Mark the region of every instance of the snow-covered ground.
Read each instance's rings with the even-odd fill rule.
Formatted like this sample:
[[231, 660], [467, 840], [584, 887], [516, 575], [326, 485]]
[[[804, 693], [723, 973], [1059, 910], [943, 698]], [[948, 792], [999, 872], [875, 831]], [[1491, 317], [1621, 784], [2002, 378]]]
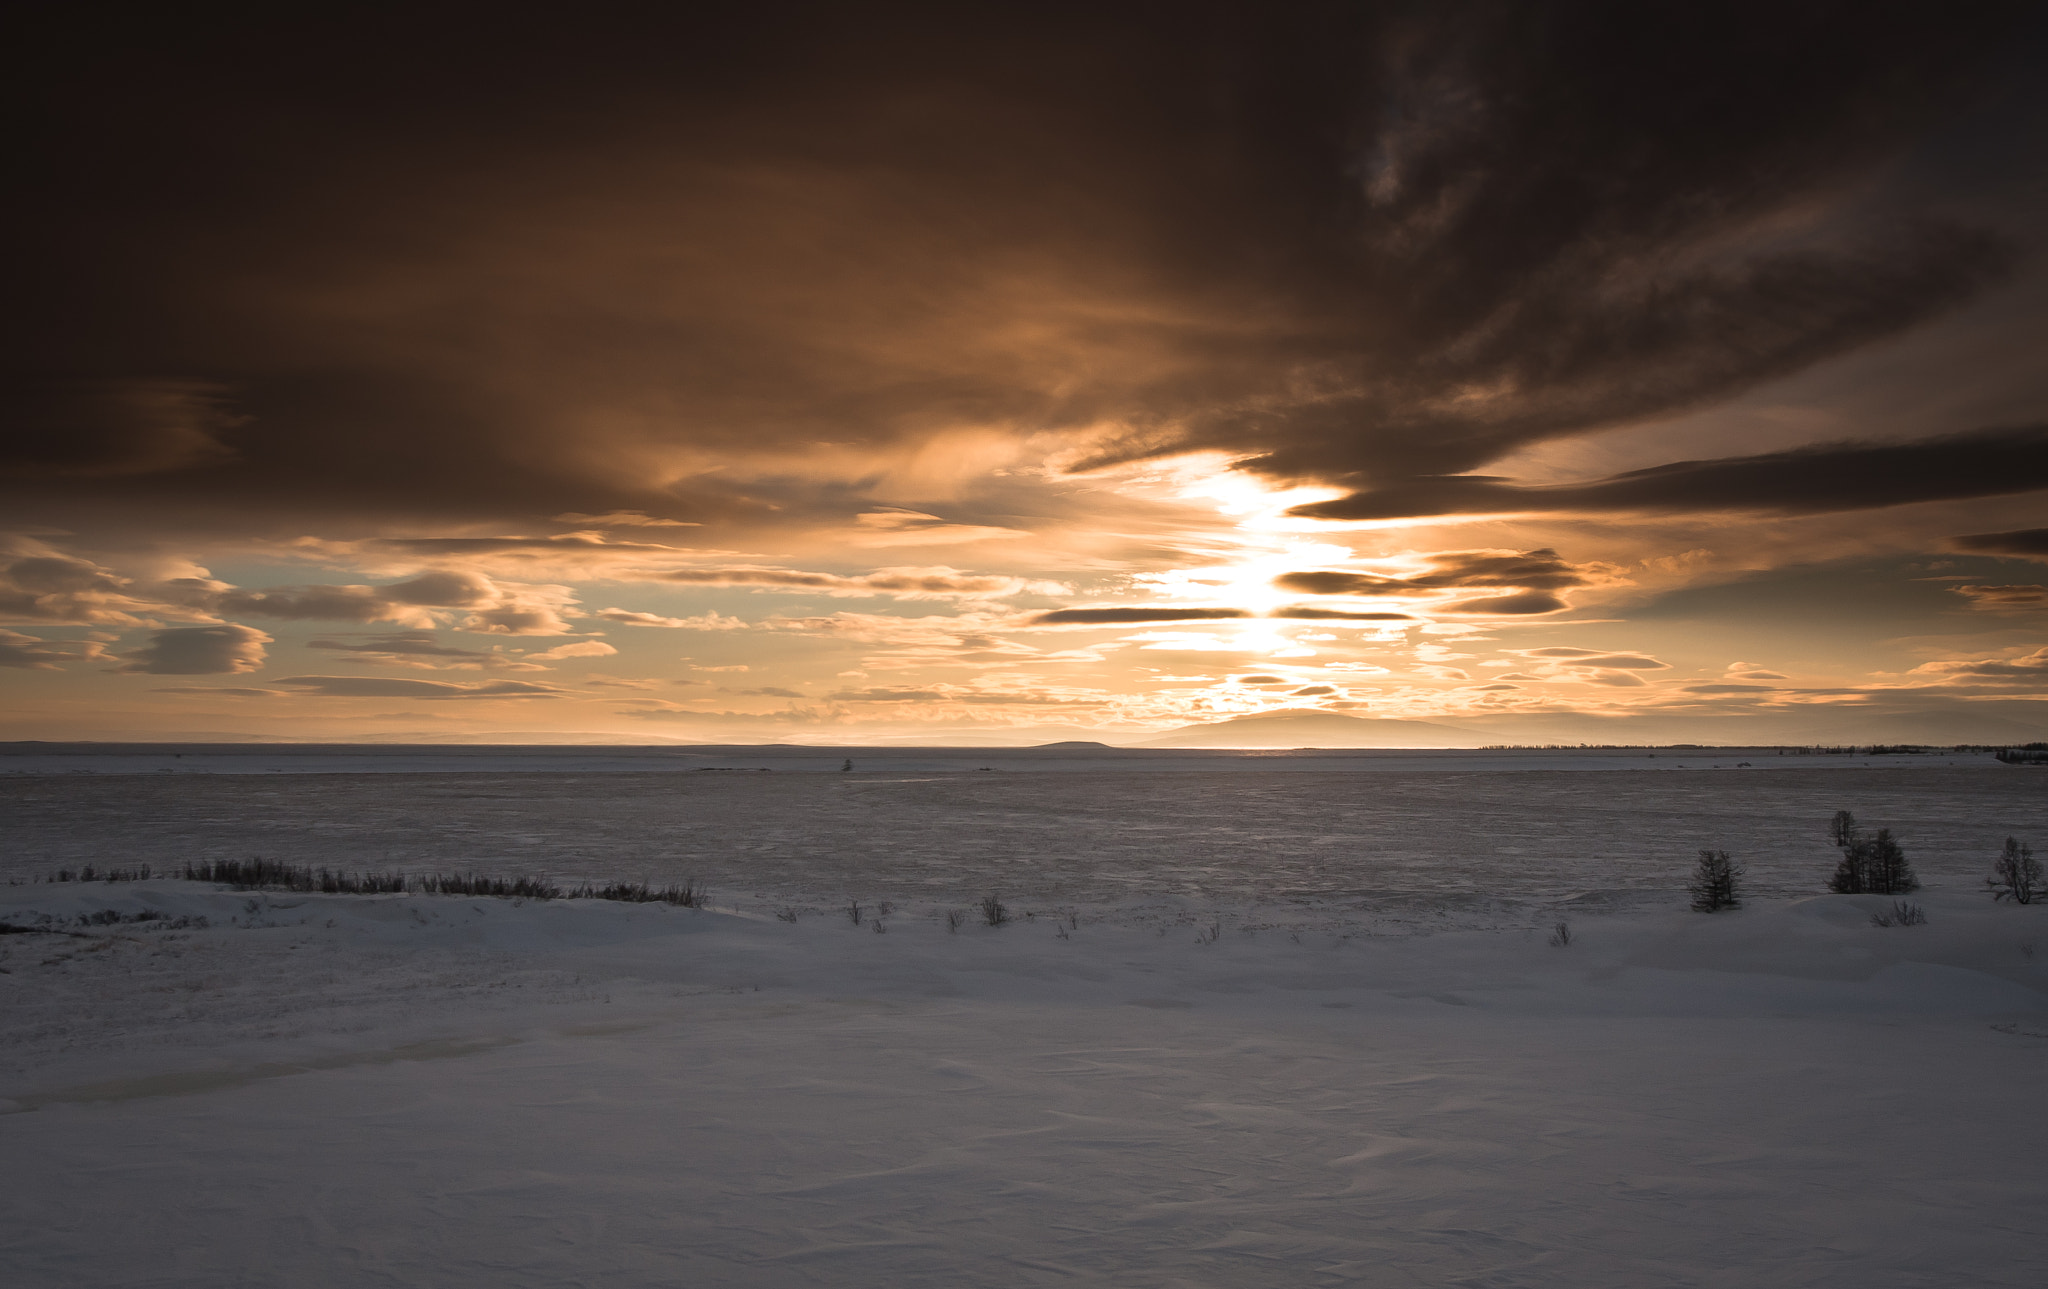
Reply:
[[[2005, 833], [2048, 842], [2048, 772], [1981, 765], [1800, 773], [1474, 772], [832, 776], [256, 776], [25, 776], [5, 781], [11, 870], [260, 854], [298, 862], [405, 868], [433, 849], [452, 867], [656, 877], [684, 859], [717, 886], [712, 911], [574, 901], [283, 895], [160, 880], [0, 886], [0, 953], [0, 1265], [10, 1286], [1112, 1285], [2033, 1286], [2048, 1282], [2040, 1090], [2048, 1070], [2048, 906], [1993, 905], [1979, 883]], [[1924, 879], [1925, 926], [1871, 926], [1889, 899], [1819, 895], [1826, 815], [1840, 806], [1901, 834]], [[1762, 897], [1735, 913], [1691, 914], [1678, 887], [1698, 845], [1722, 845], [1750, 864]], [[1018, 920], [983, 926], [973, 902], [996, 888]], [[680, 859], [631, 834], [660, 826], [688, 840]], [[577, 865], [529, 862], [589, 831]]]

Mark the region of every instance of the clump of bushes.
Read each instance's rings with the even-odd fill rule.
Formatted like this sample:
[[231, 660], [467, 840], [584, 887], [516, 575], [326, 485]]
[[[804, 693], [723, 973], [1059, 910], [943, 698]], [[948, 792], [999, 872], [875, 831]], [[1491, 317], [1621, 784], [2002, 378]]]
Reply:
[[1920, 884], [1902, 850], [1888, 829], [1880, 829], [1873, 835], [1864, 835], [1851, 812], [1843, 810], [1836, 813], [1829, 825], [1830, 840], [1842, 850], [1842, 857], [1828, 881], [1829, 890], [1842, 894], [1905, 894], [1919, 889]]
[[476, 874], [416, 875], [411, 888], [421, 893], [483, 897], [547, 899], [560, 898], [564, 893], [561, 888], [545, 878], [523, 877], [511, 879]]
[[636, 903], [662, 903], [684, 907], [705, 908], [708, 892], [701, 884], [694, 881], [657, 887], [642, 883], [615, 882], [602, 886], [582, 885], [568, 892], [567, 899], [590, 898]]
[[984, 923], [991, 927], [999, 927], [1008, 923], [1011, 919], [1009, 911], [996, 894], [990, 894], [981, 900], [979, 906]]
[[219, 861], [185, 864], [181, 874], [186, 880], [226, 884], [238, 890], [260, 889], [329, 894], [395, 894], [408, 893], [540, 900], [567, 899], [598, 899], [632, 903], [657, 903], [696, 908], [706, 907], [709, 891], [696, 881], [658, 886], [637, 882], [587, 883], [567, 890], [544, 876], [503, 877], [481, 874], [348, 873], [258, 858], [247, 861]]
[[346, 873], [324, 868], [316, 869], [260, 858], [245, 861], [227, 860], [184, 864], [182, 874], [185, 880], [226, 884], [238, 890], [259, 889], [278, 889], [297, 892], [336, 894], [369, 894], [404, 893], [408, 888], [408, 879], [404, 873]]
[[1733, 862], [1725, 850], [1701, 849], [1692, 878], [1688, 885], [1693, 910], [1709, 913], [1741, 906], [1740, 881], [1744, 871], [1740, 865]]
[[144, 864], [130, 868], [113, 867], [103, 868], [87, 865], [78, 870], [60, 869], [34, 880], [53, 883], [105, 881], [110, 882], [138, 880], [147, 880], [153, 875], [150, 865]]

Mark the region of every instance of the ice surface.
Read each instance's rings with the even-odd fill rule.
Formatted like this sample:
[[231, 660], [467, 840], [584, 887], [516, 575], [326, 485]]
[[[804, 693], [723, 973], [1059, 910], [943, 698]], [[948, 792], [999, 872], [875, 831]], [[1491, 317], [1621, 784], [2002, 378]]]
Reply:
[[[219, 854], [374, 867], [427, 854], [481, 868], [579, 851], [591, 875], [636, 876], [684, 860], [719, 887], [714, 911], [603, 903], [241, 892], [175, 881], [2, 885], [0, 954], [0, 1262], [10, 1286], [1019, 1286], [2034, 1286], [2048, 1281], [2037, 1229], [2048, 1188], [2036, 1102], [2048, 1050], [2048, 908], [1992, 904], [1978, 884], [2006, 831], [2042, 840], [2044, 776], [2003, 766], [1888, 770], [1484, 773], [1471, 771], [789, 775], [24, 776], [3, 781], [14, 871]], [[1838, 807], [1899, 831], [1927, 883], [1924, 927], [1870, 926], [1885, 898], [1814, 895], [1832, 854], [1818, 832]], [[1776, 893], [1729, 914], [1684, 911], [1684, 868], [1702, 844], [1731, 849]], [[1017, 922], [945, 926], [999, 878]], [[1575, 928], [1569, 948], [1546, 943], [1555, 919]], [[102, 911], [157, 920], [80, 925]]]
[[[1812, 894], [1836, 861], [1824, 829], [1838, 808], [1896, 832], [1924, 878], [1975, 885], [2006, 834], [2048, 838], [2048, 773], [1977, 757], [1878, 757], [1871, 768], [1837, 758], [1664, 752], [1655, 761], [1551, 755], [1437, 757], [1420, 769], [1408, 758], [1364, 754], [1339, 771], [1328, 757], [1218, 756], [1151, 770], [1114, 759], [1077, 771], [1020, 773], [991, 753], [996, 770], [861, 770], [829, 773], [521, 772], [217, 775], [20, 775], [0, 777], [10, 845], [0, 855], [0, 881], [80, 866], [262, 858], [333, 867], [546, 874], [565, 881], [701, 879], [741, 907], [825, 909], [852, 899], [959, 905], [999, 890], [1029, 905], [1192, 919], [1213, 912], [1280, 925], [1363, 930], [1534, 925], [1556, 906], [1656, 907], [1677, 898], [1699, 847], [1727, 849], [1748, 867], [1750, 890], [1762, 895]], [[1741, 759], [1760, 764], [1825, 762], [1837, 768], [1739, 769]]]

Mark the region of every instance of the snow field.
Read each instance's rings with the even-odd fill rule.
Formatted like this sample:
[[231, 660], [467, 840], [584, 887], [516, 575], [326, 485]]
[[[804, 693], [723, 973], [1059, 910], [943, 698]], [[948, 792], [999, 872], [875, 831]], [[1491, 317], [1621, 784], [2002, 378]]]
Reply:
[[[0, 887], [0, 921], [82, 931], [0, 936], [0, 1098], [0, 1256], [14, 1285], [1115, 1285], [2034, 1286], [2048, 1277], [2037, 1234], [2048, 1187], [2034, 1102], [2048, 1055], [2048, 908], [1999, 906], [1963, 886], [1923, 892], [1928, 926], [1871, 927], [1876, 896], [1771, 900], [1712, 917], [1676, 911], [1576, 917], [1569, 948], [1526, 929], [1380, 937], [1253, 928], [1235, 918], [1120, 918], [1109, 908], [948, 933], [935, 903], [892, 912], [881, 935], [832, 911], [799, 918], [577, 902], [281, 895], [157, 881]], [[79, 928], [76, 918], [107, 910], [162, 918]]]

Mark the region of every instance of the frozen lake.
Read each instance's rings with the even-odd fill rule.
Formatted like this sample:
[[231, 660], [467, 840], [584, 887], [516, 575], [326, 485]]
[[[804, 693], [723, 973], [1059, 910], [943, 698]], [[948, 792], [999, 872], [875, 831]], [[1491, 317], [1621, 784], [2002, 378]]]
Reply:
[[[25, 880], [53, 869], [254, 857], [330, 867], [544, 874], [562, 880], [706, 881], [722, 903], [822, 910], [855, 898], [939, 909], [997, 892], [1026, 906], [1121, 918], [1226, 916], [1277, 925], [1345, 925], [1364, 930], [1532, 924], [1562, 907], [1596, 911], [1670, 906], [1699, 848], [1726, 849], [1745, 865], [1757, 896], [1812, 894], [1835, 862], [1824, 826], [1838, 808], [1896, 833], [1929, 884], [1974, 888], [2005, 835], [2048, 837], [2048, 770], [2000, 765], [1989, 756], [1795, 757], [1757, 749], [1603, 753], [1127, 753], [1103, 751], [769, 749], [651, 750], [240, 751], [176, 759], [248, 765], [247, 772], [133, 772], [135, 756], [33, 755], [0, 778], [8, 840], [0, 880]], [[370, 772], [331, 760], [349, 756], [387, 767]]]

